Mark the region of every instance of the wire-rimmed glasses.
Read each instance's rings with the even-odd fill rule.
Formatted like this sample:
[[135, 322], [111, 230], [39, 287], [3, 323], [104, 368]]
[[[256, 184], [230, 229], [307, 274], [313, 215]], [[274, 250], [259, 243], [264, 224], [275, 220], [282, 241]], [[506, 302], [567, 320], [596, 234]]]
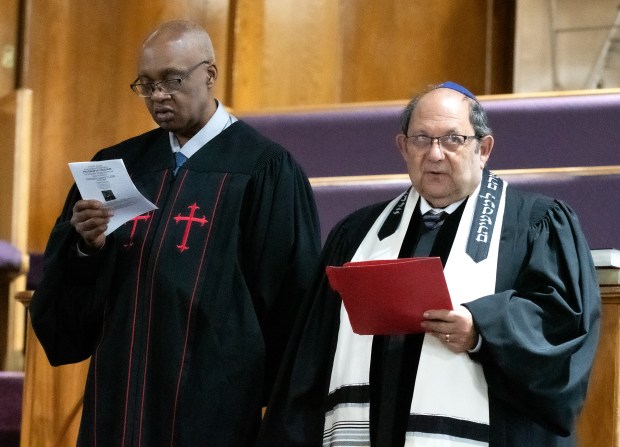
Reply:
[[204, 60], [189, 69], [184, 76], [177, 78], [165, 79], [165, 80], [149, 83], [139, 83], [139, 78], [134, 81], [134, 83], [130, 84], [131, 89], [140, 97], [151, 97], [158, 88], [164, 94], [172, 95], [178, 92], [181, 88], [182, 82], [190, 76], [197, 68], [203, 64], [211, 65], [210, 61]]

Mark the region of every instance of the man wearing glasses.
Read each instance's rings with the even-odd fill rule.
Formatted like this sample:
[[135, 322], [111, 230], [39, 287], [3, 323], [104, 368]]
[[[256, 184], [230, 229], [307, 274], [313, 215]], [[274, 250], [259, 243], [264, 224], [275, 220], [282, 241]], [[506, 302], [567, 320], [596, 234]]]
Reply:
[[143, 99], [158, 128], [98, 152], [94, 160], [122, 158], [137, 188], [159, 208], [126, 223], [106, 237], [104, 233], [111, 214], [99, 201], [83, 200], [73, 187], [48, 243], [44, 277], [34, 296], [31, 308], [33, 326], [53, 366], [91, 358], [84, 400], [78, 446], [217, 446], [244, 447], [253, 445], [261, 418], [261, 408], [265, 405], [300, 302], [318, 258], [320, 240], [317, 215], [312, 192], [305, 174], [288, 152], [227, 112], [212, 94], [218, 73], [210, 37], [201, 27], [187, 21], [173, 21], [162, 24], [146, 38], [141, 49], [137, 77], [130, 88]]
[[404, 110], [396, 143], [408, 167], [412, 188], [390, 202], [373, 205], [349, 215], [332, 230], [323, 252], [324, 265], [341, 266], [344, 262], [427, 256], [441, 257], [453, 310], [427, 308], [423, 313], [422, 333], [363, 335], [354, 333], [346, 310], [324, 276], [312, 286], [298, 337], [293, 340], [296, 348], [283, 362], [282, 374], [269, 404], [258, 445], [267, 446], [473, 446], [575, 446], [574, 422], [584, 400], [599, 333], [600, 295], [589, 249], [572, 210], [561, 201], [516, 190], [485, 168], [495, 143], [483, 108], [474, 95], [462, 86], [450, 82], [434, 86], [413, 99]]

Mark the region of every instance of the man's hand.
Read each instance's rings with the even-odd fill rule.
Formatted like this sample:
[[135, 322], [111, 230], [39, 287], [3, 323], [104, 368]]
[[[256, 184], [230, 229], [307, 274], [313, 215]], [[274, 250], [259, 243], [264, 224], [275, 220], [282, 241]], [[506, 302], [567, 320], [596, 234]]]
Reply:
[[96, 250], [104, 246], [106, 236], [104, 234], [107, 228], [110, 218], [113, 214], [112, 210], [105, 208], [101, 202], [96, 200], [80, 200], [73, 206], [73, 214], [71, 219], [71, 223], [83, 240], [87, 248], [92, 250]]
[[476, 347], [478, 340], [478, 335], [473, 323], [473, 318], [468, 309], [463, 306], [459, 306], [456, 310], [429, 310], [424, 313], [425, 320], [421, 323], [425, 331], [438, 338], [447, 348], [456, 353], [466, 352]]

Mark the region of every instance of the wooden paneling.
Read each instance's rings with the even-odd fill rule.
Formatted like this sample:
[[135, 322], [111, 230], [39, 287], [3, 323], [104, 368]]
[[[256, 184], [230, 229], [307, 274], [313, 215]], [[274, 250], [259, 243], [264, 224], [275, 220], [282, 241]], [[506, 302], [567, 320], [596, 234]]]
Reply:
[[511, 87], [514, 1], [472, 0], [398, 0], [379, 2], [372, 0], [309, 0], [302, 3], [291, 0], [275, 2], [254, 2], [250, 0], [240, 0], [238, 4], [234, 43], [234, 85], [231, 104], [237, 110], [249, 110], [257, 108], [406, 99], [429, 84], [449, 79], [466, 85], [476, 94], [504, 93]]
[[0, 3], [0, 98], [11, 93], [15, 89], [16, 73], [16, 65], [18, 41], [18, 30], [19, 0], [3, 0]]
[[508, 93], [513, 91], [514, 59], [515, 52], [516, 6], [516, 1], [495, 1], [491, 0], [492, 7], [488, 14], [490, 17], [490, 23], [487, 23], [488, 29], [487, 36], [489, 36], [487, 43], [486, 59], [485, 94], [491, 94]]
[[240, 0], [236, 12], [234, 47], [232, 106], [236, 109], [252, 109], [264, 107], [334, 103], [340, 102], [340, 64], [341, 58], [340, 13], [339, 2], [332, 0], [309, 0], [302, 2], [295, 0], [264, 1]]
[[390, 2], [376, 2], [372, 0], [362, 0], [358, 8], [344, 9], [349, 12], [343, 15], [344, 27], [344, 51], [347, 56], [343, 61], [343, 102], [364, 100], [368, 101], [407, 98], [428, 84], [449, 80], [464, 84], [477, 94], [484, 93], [484, 77], [486, 2], [478, 0], [401, 0]]

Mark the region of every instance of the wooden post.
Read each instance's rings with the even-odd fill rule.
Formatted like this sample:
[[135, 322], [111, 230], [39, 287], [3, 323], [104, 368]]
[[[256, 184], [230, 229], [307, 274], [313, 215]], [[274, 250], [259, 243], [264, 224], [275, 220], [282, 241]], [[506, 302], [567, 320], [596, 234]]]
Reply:
[[19, 89], [0, 99], [0, 152], [3, 160], [0, 164], [0, 176], [2, 183], [0, 190], [0, 202], [2, 209], [0, 216], [0, 239], [8, 241], [24, 254], [23, 268], [19, 275], [1, 284], [0, 301], [0, 343], [0, 369], [13, 370], [23, 370], [23, 362], [25, 310], [13, 298], [16, 292], [26, 289], [26, 273], [28, 269], [28, 240], [30, 177], [32, 97], [31, 89]]

